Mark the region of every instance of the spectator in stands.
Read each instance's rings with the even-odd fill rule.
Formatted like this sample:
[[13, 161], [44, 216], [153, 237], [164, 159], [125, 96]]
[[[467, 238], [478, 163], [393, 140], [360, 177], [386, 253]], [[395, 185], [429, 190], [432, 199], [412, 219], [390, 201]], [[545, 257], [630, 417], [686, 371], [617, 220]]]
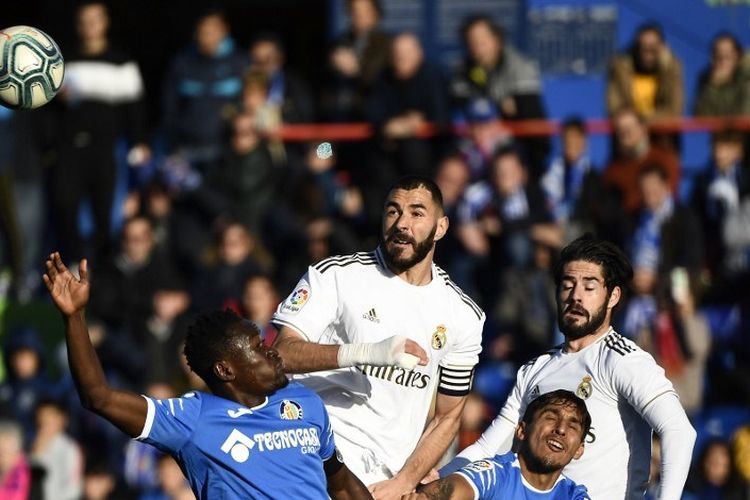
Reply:
[[123, 329], [132, 335], [142, 331], [144, 326], [153, 313], [153, 300], [154, 294], [177, 275], [170, 262], [166, 257], [155, 252], [155, 246], [152, 223], [148, 218], [140, 216], [125, 221], [122, 232], [121, 247], [116, 254], [103, 263], [96, 273], [90, 310], [93, 316], [102, 321], [108, 328], [117, 330]]
[[629, 49], [613, 58], [609, 68], [607, 92], [607, 111], [612, 117], [624, 109], [633, 109], [647, 120], [666, 117], [677, 117], [682, 115], [684, 103], [684, 89], [682, 65], [666, 44], [662, 28], [657, 23], [647, 23], [638, 29], [634, 40]]
[[197, 21], [195, 27], [195, 44], [176, 57], [170, 66], [164, 78], [165, 85], [163, 95], [164, 108], [163, 112], [164, 128], [169, 152], [177, 152], [205, 173], [219, 157], [224, 142], [225, 128], [225, 117], [228, 110], [239, 103], [242, 89], [242, 77], [247, 65], [247, 55], [236, 50], [230, 32], [227, 20], [223, 12], [214, 9], [206, 11]]
[[13, 274], [12, 292], [19, 303], [24, 304], [32, 300], [41, 285], [38, 278], [38, 263], [41, 259], [48, 202], [45, 192], [44, 174], [47, 162], [43, 160], [44, 153], [55, 140], [48, 113], [31, 110], [12, 110], [3, 108], [0, 113], [0, 196], [5, 202], [0, 205], [0, 268], [9, 266]]
[[76, 10], [78, 45], [75, 50], [66, 52], [64, 88], [60, 93], [60, 112], [57, 135], [59, 160], [51, 181], [54, 215], [59, 219], [54, 226], [59, 229], [57, 239], [66, 256], [76, 262], [85, 255], [93, 255], [86, 251], [78, 225], [79, 210], [82, 200], [89, 199], [94, 218], [93, 253], [100, 259], [110, 251], [111, 218], [116, 178], [115, 143], [127, 130], [134, 146], [127, 158], [134, 164], [141, 164], [149, 158], [150, 152], [146, 144], [144, 116], [142, 107], [143, 83], [136, 62], [112, 46], [107, 36], [110, 20], [106, 4], [100, 1], [86, 1]]
[[245, 317], [251, 321], [257, 326], [266, 345], [272, 345], [277, 333], [276, 328], [271, 325], [270, 321], [280, 301], [277, 291], [271, 279], [267, 276], [259, 275], [250, 278], [246, 281], [242, 297], [242, 309]]
[[393, 178], [408, 174], [418, 174], [429, 175], [433, 167], [433, 158], [434, 154], [432, 141], [419, 138], [418, 134], [428, 123], [440, 126], [448, 122], [448, 106], [445, 85], [439, 69], [425, 61], [423, 49], [417, 36], [412, 33], [402, 33], [394, 38], [391, 45], [390, 66], [382, 73], [374, 86], [368, 109], [368, 117], [374, 124], [382, 140], [380, 149], [386, 163], [395, 174]]
[[122, 498], [128, 498], [117, 494], [116, 485], [116, 479], [115, 475], [107, 465], [99, 462], [94, 462], [87, 465], [84, 477], [84, 487], [83, 500], [108, 500]]
[[[545, 119], [546, 115], [543, 104], [541, 78], [538, 66], [523, 56], [507, 43], [501, 28], [489, 17], [482, 15], [467, 19], [462, 28], [462, 36], [467, 52], [467, 57], [455, 73], [451, 85], [451, 92], [456, 108], [462, 111], [471, 100], [482, 97], [487, 98], [494, 103], [503, 120]], [[531, 179], [537, 180], [545, 168], [550, 145], [548, 138], [529, 138], [519, 141], [520, 148], [530, 169]]]
[[183, 473], [175, 459], [169, 455], [164, 454], [159, 457], [158, 462], [158, 479], [159, 483], [157, 488], [140, 496], [138, 500], [187, 500], [196, 499]]
[[620, 197], [622, 208], [628, 213], [632, 213], [637, 210], [641, 202], [638, 179], [640, 171], [648, 165], [661, 165], [667, 173], [670, 187], [673, 193], [677, 193], [680, 177], [680, 168], [677, 156], [670, 150], [651, 144], [645, 119], [634, 110], [626, 108], [616, 112], [612, 119], [615, 138], [615, 150], [611, 161], [605, 170], [602, 178], [604, 186]]
[[221, 168], [215, 169], [208, 181], [210, 185], [223, 199], [227, 205], [227, 216], [243, 224], [255, 234], [260, 234], [266, 214], [270, 208], [275, 196], [277, 175], [268, 142], [261, 137], [256, 127], [255, 121], [259, 115], [247, 112], [234, 117], [230, 150], [223, 158]]
[[[732, 221], [740, 222], [743, 204], [750, 200], [750, 172], [744, 163], [743, 136], [739, 131], [729, 129], [716, 133], [713, 137], [713, 159], [708, 169], [698, 174], [695, 179], [692, 198], [694, 207], [701, 219], [706, 236], [707, 266], [712, 272], [715, 278], [725, 277], [729, 273], [750, 269], [750, 241], [743, 244], [741, 234], [738, 239], [740, 244], [734, 245], [726, 238], [731, 235], [726, 230]], [[740, 225], [736, 223], [731, 225], [741, 230]]]
[[556, 328], [556, 306], [555, 297], [556, 289], [552, 273], [555, 248], [534, 242], [532, 259], [526, 267], [508, 269], [501, 278], [500, 291], [495, 300], [490, 314], [493, 322], [497, 327], [494, 339], [487, 339], [488, 354], [494, 358], [515, 362], [518, 367], [553, 345]]
[[141, 356], [145, 357], [145, 370], [143, 376], [146, 381], [165, 380], [176, 380], [180, 374], [179, 360], [175, 355], [182, 341], [187, 330], [188, 317], [187, 312], [190, 305], [190, 295], [186, 286], [181, 280], [171, 280], [162, 284], [153, 296], [153, 313], [146, 322], [143, 331], [135, 337], [141, 340], [139, 344]]
[[513, 144], [513, 139], [507, 128], [503, 126], [499, 119], [496, 105], [488, 98], [481, 97], [472, 100], [467, 103], [463, 113], [468, 126], [468, 136], [459, 142], [459, 150], [470, 171], [470, 176], [472, 181], [486, 180], [495, 153], [500, 149]]
[[0, 423], [0, 498], [7, 500], [28, 500], [32, 486], [32, 479], [31, 470], [23, 452], [23, 434], [20, 426], [13, 421], [3, 419]]
[[11, 418], [19, 422], [23, 431], [24, 447], [28, 446], [35, 436], [34, 414], [37, 404], [41, 401], [53, 396], [54, 387], [52, 382], [46, 375], [46, 359], [44, 346], [37, 330], [30, 326], [23, 325], [14, 328], [9, 331], [3, 347], [3, 361], [6, 368], [6, 378], [0, 387], [0, 412], [4, 418]]
[[30, 458], [34, 464], [42, 466], [45, 471], [43, 482], [44, 499], [79, 500], [83, 490], [83, 456], [76, 441], [66, 434], [66, 428], [68, 424], [68, 416], [64, 407], [52, 400], [41, 401], [36, 410], [36, 418], [37, 432], [31, 447]]
[[281, 112], [282, 121], [290, 123], [297, 122], [307, 123], [314, 121], [315, 115], [314, 104], [310, 90], [306, 82], [285, 66], [285, 52], [283, 42], [279, 36], [271, 32], [258, 34], [254, 39], [250, 47], [251, 63], [251, 68], [259, 71], [266, 76], [268, 83], [267, 104], [277, 107]]
[[644, 268], [657, 271], [659, 281], [668, 279], [673, 269], [677, 267], [684, 267], [691, 276], [697, 276], [702, 268], [704, 255], [703, 248], [703, 234], [699, 220], [691, 208], [678, 202], [673, 195], [670, 189], [668, 173], [662, 165], [652, 164], [644, 167], [639, 174], [639, 186], [642, 203], [641, 208], [633, 220], [631, 236], [629, 240], [629, 254], [635, 269]]
[[199, 310], [229, 307], [238, 312], [244, 285], [248, 278], [262, 273], [263, 267], [257, 256], [261, 253], [257, 238], [249, 232], [247, 228], [236, 222], [231, 222], [221, 229], [219, 236], [217, 260], [203, 269], [196, 277], [192, 287], [193, 306]]
[[571, 117], [563, 122], [561, 132], [562, 152], [551, 161], [547, 170], [540, 181], [555, 221], [562, 226], [569, 241], [586, 232], [596, 230], [598, 211], [596, 198], [600, 198], [600, 176], [592, 164], [588, 150], [588, 139], [585, 124], [581, 118]]
[[719, 439], [712, 439], [704, 447], [693, 471], [686, 484], [686, 492], [701, 500], [744, 500], [748, 497], [732, 461], [731, 450], [728, 443]]
[[[639, 346], [654, 356], [658, 364], [664, 368], [667, 376], [673, 384], [687, 415], [693, 415], [702, 409], [707, 360], [711, 345], [711, 333], [706, 319], [696, 308], [695, 289], [697, 288], [683, 268], [675, 268], [664, 284], [659, 284], [653, 311], [648, 320], [639, 327], [634, 337]], [[639, 269], [633, 281], [644, 280], [637, 275], [649, 270]], [[631, 305], [637, 298], [627, 304], [626, 317], [631, 311]]]
[[714, 38], [712, 45], [711, 64], [700, 74], [694, 111], [697, 116], [719, 116], [750, 115], [750, 57], [746, 56], [738, 39], [730, 33], [722, 32]]
[[461, 259], [465, 256], [465, 250], [458, 237], [456, 229], [453, 225], [457, 220], [457, 211], [470, 180], [470, 174], [468, 166], [460, 154], [454, 153], [443, 158], [438, 165], [435, 180], [443, 196], [443, 204], [444, 212], [451, 223], [447, 232], [435, 250], [435, 261], [452, 276], [455, 281], [463, 288], [466, 277], [459, 268]]
[[[550, 241], [560, 237], [548, 211], [544, 195], [538, 185], [528, 182], [528, 173], [517, 150], [509, 147], [499, 150], [493, 160], [489, 181], [481, 181], [468, 188], [458, 214], [458, 236], [470, 255], [478, 260], [476, 269], [489, 264], [485, 277], [490, 279], [485, 294], [488, 300], [494, 297], [500, 278], [497, 271], [512, 268], [524, 269], [533, 259], [533, 241], [537, 239]], [[560, 241], [554, 241], [556, 247]]]
[[323, 97], [327, 118], [337, 121], [355, 121], [363, 117], [365, 104], [376, 78], [386, 66], [389, 56], [390, 36], [380, 29], [379, 24], [384, 15], [381, 0], [347, 0], [351, 22], [350, 28], [339, 38], [330, 54], [330, 64], [332, 72], [330, 84]]

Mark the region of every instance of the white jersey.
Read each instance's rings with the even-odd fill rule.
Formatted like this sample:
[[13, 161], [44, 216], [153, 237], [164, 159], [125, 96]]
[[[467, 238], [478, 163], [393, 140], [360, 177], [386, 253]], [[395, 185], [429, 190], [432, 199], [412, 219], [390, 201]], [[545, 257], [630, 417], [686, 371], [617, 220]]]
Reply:
[[[527, 406], [538, 395], [560, 389], [568, 389], [584, 399], [592, 420], [591, 430], [585, 440], [585, 450], [581, 459], [572, 461], [564, 470], [565, 474], [579, 484], [585, 484], [593, 500], [642, 499], [648, 482], [651, 453], [651, 426], [640, 416], [657, 398], [668, 394], [676, 396], [672, 385], [652, 356], [610, 328], [608, 332], [593, 344], [575, 353], [565, 353], [561, 345], [530, 361], [519, 370], [515, 387], [492, 426], [501, 429], [501, 419], [505, 419], [514, 426], [520, 421]], [[492, 429], [488, 429], [483, 437], [492, 435]]]
[[321, 396], [329, 412], [337, 444], [348, 467], [366, 484], [390, 478], [399, 471], [415, 448], [424, 428], [435, 389], [444, 394], [462, 396], [469, 392], [476, 363], [481, 349], [481, 335], [485, 316], [481, 309], [450, 280], [445, 272], [433, 264], [431, 282], [423, 286], [411, 285], [386, 268], [379, 250], [328, 258], [311, 267], [288, 298], [279, 306], [272, 322], [278, 326], [287, 326], [300, 333], [308, 341], [326, 344], [374, 343], [398, 334], [417, 342], [427, 352], [429, 363], [410, 370], [394, 367], [358, 366], [295, 376]]

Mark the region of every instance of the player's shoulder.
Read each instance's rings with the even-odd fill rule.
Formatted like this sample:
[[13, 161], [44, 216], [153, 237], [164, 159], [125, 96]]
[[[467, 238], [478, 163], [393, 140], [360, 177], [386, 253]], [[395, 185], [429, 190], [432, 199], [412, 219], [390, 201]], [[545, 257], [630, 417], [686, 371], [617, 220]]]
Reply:
[[331, 256], [320, 261], [309, 267], [321, 274], [331, 274], [340, 272], [344, 270], [375, 266], [380, 265], [380, 259], [375, 250], [368, 252], [357, 252], [352, 254]]
[[561, 343], [532, 358], [521, 366], [520, 371], [523, 374], [536, 371], [536, 370], [540, 369], [555, 356], [559, 355], [563, 348], [564, 344]]
[[452, 302], [458, 306], [457, 311], [464, 314], [467, 320], [484, 321], [485, 314], [479, 305], [454, 282], [451, 279], [447, 272], [435, 264], [434, 268], [437, 274], [436, 279], [443, 283], [445, 286], [446, 295]]
[[611, 328], [602, 340], [599, 350], [603, 355], [615, 361], [625, 357], [629, 360], [640, 357], [646, 353], [634, 342]]
[[148, 398], [153, 403], [156, 410], [164, 413], [168, 413], [172, 416], [183, 415], [190, 415], [197, 417], [201, 412], [204, 405], [208, 404], [210, 405], [213, 399], [222, 399], [210, 394], [199, 391], [190, 391], [177, 397], [164, 399]]
[[563, 498], [574, 500], [591, 500], [586, 486], [582, 484], [577, 483], [567, 476], [561, 473], [558, 484], [563, 493]]

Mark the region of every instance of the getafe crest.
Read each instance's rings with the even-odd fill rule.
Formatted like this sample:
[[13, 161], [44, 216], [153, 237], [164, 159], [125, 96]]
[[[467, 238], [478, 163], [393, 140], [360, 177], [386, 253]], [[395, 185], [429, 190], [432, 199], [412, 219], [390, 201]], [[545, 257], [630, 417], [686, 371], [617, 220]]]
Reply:
[[302, 419], [303, 411], [301, 405], [295, 401], [289, 400], [283, 400], [280, 405], [279, 410], [280, 417], [285, 420], [297, 420]]
[[576, 391], [576, 395], [584, 400], [589, 398], [593, 392], [593, 387], [591, 383], [591, 376], [584, 376]]
[[447, 328], [443, 325], [438, 325], [435, 331], [432, 335], [432, 339], [431, 344], [433, 349], [438, 350], [442, 349], [446, 345], [447, 341], [446, 334]]

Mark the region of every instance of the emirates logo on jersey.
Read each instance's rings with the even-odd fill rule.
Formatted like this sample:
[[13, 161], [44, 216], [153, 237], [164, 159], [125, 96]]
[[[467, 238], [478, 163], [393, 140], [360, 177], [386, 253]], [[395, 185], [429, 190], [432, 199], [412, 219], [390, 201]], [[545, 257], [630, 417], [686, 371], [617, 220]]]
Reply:
[[381, 379], [406, 387], [420, 389], [424, 389], [429, 386], [430, 379], [430, 375], [414, 370], [407, 370], [399, 367], [391, 366], [382, 366], [360, 365], [356, 368], [365, 375]]
[[591, 376], [584, 376], [576, 391], [576, 395], [582, 399], [588, 399], [592, 395], [593, 391], [593, 387], [591, 383]]

